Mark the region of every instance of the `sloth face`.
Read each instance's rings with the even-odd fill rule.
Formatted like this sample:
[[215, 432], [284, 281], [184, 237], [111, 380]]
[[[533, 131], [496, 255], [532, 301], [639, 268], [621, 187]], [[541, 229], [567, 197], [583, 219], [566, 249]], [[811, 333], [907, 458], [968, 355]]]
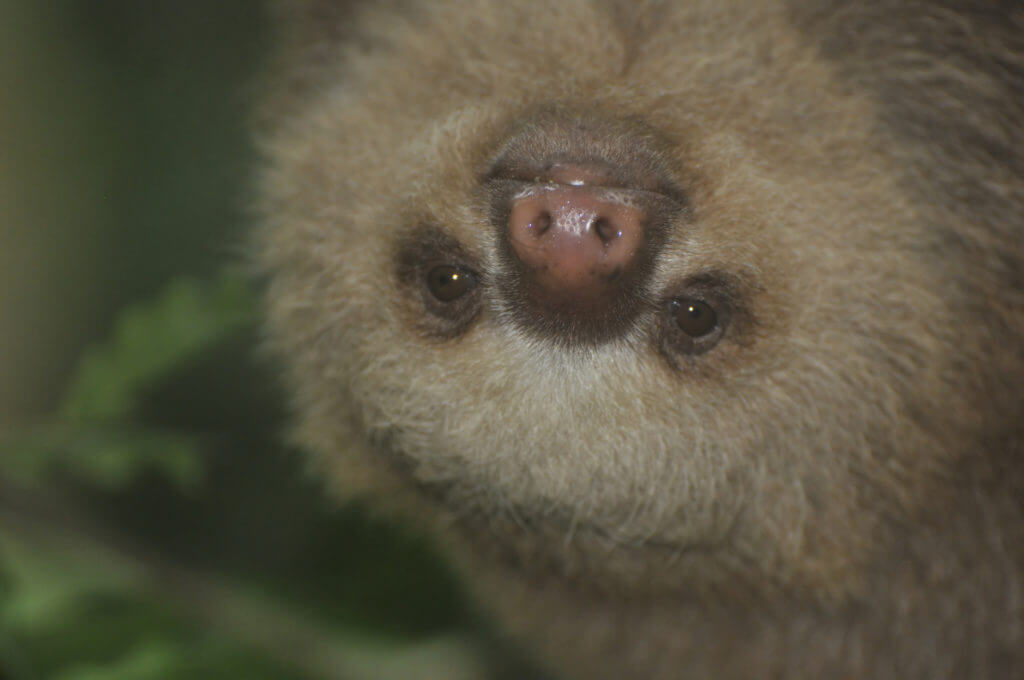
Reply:
[[712, 11], [698, 3], [665, 9], [651, 25], [628, 27], [590, 3], [568, 2], [540, 29], [533, 7], [393, 16], [366, 10], [374, 49], [351, 48], [334, 84], [323, 87], [269, 140], [264, 258], [274, 276], [269, 299], [272, 331], [290, 369], [302, 421], [300, 437], [321, 455], [332, 475], [384, 488], [408, 484], [464, 522], [512, 524], [567, 538], [544, 549], [556, 560], [588, 540], [608, 550], [657, 545], [680, 560], [713, 558], [722, 577], [770, 570], [776, 583], [810, 579], [842, 591], [869, 557], [881, 518], [917, 509], [924, 480], [953, 450], [970, 408], [956, 304], [935, 208], [911, 190], [901, 148], [877, 135], [879, 113], [871, 97], [853, 91], [795, 30], [780, 9], [748, 6]]

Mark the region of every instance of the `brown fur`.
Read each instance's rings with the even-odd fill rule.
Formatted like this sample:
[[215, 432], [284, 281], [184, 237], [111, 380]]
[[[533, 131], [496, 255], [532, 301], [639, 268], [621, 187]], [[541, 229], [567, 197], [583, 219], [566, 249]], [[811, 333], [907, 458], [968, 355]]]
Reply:
[[[267, 157], [261, 259], [272, 277], [267, 301], [271, 338], [287, 362], [299, 416], [298, 436], [342, 489], [371, 492], [437, 528], [499, 618], [559, 673], [573, 678], [1006, 678], [1024, 676], [1024, 410], [1019, 392], [1024, 378], [1024, 12], [1014, 3], [818, 2], [517, 2], [482, 0], [416, 5], [308, 0], [288, 5], [289, 27], [263, 121]], [[699, 356], [670, 357], [657, 342], [657, 308], [644, 308], [617, 339], [581, 347], [525, 332], [508, 311], [497, 231], [491, 226], [484, 175], [505, 141], [527, 122], [550, 118], [654, 132], [687, 199], [652, 267], [652, 296], [708, 271], [727, 277], [739, 311], [717, 345]], [[455, 324], [434, 323], [405, 261], [448, 242], [480, 270], [479, 311]]]

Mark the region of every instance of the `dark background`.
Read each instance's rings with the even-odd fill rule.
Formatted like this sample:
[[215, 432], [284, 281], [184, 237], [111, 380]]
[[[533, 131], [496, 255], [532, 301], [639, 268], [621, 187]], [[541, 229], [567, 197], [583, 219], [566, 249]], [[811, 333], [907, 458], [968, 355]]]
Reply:
[[3, 209], [0, 237], [0, 414], [23, 416], [51, 410], [83, 347], [107, 334], [116, 313], [129, 303], [150, 298], [171, 278], [184, 273], [209, 273], [239, 251], [245, 239], [250, 170], [253, 159], [246, 122], [254, 79], [268, 45], [269, 31], [259, 3], [250, 1], [8, 0], [0, 5], [0, 203]]

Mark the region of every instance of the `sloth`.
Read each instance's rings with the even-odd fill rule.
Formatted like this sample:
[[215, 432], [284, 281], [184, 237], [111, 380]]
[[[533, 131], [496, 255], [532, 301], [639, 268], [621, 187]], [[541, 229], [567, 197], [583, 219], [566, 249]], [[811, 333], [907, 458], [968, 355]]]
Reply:
[[365, 495], [436, 535], [488, 612], [551, 673], [561, 678], [1004, 678], [1024, 676], [1024, 231], [1024, 9], [1016, 3], [895, 0], [858, 2], [471, 0], [435, 3], [299, 0], [282, 4], [281, 38], [257, 121], [263, 163], [257, 257], [265, 275], [268, 340], [283, 362], [295, 409], [295, 435], [332, 489]]

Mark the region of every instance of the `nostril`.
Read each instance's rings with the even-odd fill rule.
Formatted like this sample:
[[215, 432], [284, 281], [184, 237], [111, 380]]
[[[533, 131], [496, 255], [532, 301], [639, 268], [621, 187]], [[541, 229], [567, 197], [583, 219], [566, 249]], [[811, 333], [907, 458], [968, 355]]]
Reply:
[[552, 220], [550, 213], [546, 211], [542, 211], [527, 225], [527, 229], [536, 236], [539, 237], [549, 230]]
[[622, 236], [622, 230], [609, 219], [604, 217], [599, 217], [592, 223], [592, 228], [594, 232], [600, 239], [605, 246], [610, 245], [612, 241], [616, 240]]

